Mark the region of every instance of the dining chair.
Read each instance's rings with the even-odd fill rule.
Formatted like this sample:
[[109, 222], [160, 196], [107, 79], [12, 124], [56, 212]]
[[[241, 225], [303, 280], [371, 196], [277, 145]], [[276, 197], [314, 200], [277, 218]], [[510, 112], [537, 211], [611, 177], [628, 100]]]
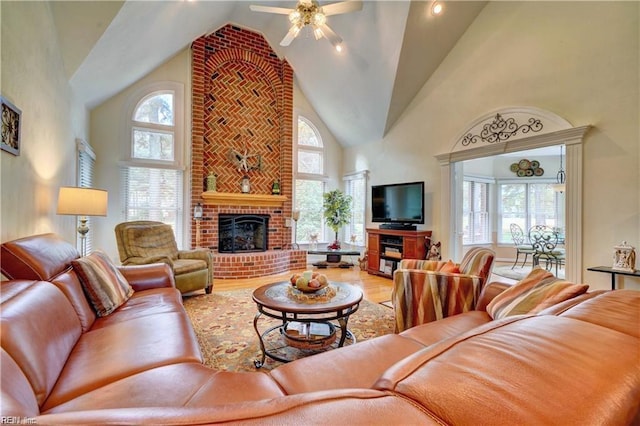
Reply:
[[536, 225], [529, 229], [529, 239], [535, 251], [533, 255], [533, 263], [534, 267], [540, 264], [541, 259], [545, 261], [545, 269], [550, 270], [555, 264], [555, 274], [557, 277], [559, 266], [563, 265], [565, 261], [565, 250], [562, 248], [558, 248], [558, 233], [551, 227], [544, 225]]
[[510, 223], [510, 229], [513, 242], [516, 249], [516, 258], [511, 268], [512, 270], [518, 262], [520, 254], [524, 254], [525, 256], [521, 266], [522, 268], [525, 265], [529, 254], [534, 255], [535, 251], [532, 244], [527, 241], [527, 237], [522, 229], [519, 225], [515, 223]]

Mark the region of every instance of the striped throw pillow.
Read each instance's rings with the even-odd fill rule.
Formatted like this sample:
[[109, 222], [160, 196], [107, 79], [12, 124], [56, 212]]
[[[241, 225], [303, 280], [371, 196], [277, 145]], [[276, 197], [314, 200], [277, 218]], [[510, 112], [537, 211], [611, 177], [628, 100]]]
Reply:
[[536, 267], [525, 278], [510, 288], [497, 295], [487, 306], [487, 313], [494, 319], [498, 319], [513, 315], [537, 313], [544, 309], [584, 293], [588, 290], [588, 285], [572, 283], [555, 277], [552, 273], [541, 268]]
[[74, 260], [72, 262], [73, 267], [79, 277], [84, 289], [98, 316], [107, 316], [129, 299], [134, 291], [128, 282], [117, 268], [112, 262], [108, 255], [101, 251], [95, 251], [91, 255]]

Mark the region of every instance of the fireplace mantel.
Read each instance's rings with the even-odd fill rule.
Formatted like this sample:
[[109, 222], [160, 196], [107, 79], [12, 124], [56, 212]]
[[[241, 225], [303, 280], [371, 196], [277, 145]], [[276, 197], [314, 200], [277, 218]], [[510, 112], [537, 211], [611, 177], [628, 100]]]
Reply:
[[212, 191], [206, 191], [201, 194], [204, 204], [217, 205], [246, 206], [250, 206], [277, 207], [282, 206], [287, 199], [287, 197], [282, 195], [260, 194], [232, 193], [228, 193]]

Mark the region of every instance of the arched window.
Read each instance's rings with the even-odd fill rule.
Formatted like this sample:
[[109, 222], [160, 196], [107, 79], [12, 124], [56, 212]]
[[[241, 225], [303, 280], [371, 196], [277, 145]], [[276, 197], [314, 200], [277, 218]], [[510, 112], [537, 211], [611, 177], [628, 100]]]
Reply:
[[296, 148], [294, 209], [300, 211], [300, 218], [297, 223], [297, 236], [298, 242], [306, 243], [311, 240], [310, 236], [316, 234], [319, 242], [329, 241], [325, 235], [326, 228], [323, 217], [323, 196], [326, 178], [324, 171], [324, 164], [325, 154], [322, 139], [317, 129], [307, 118], [299, 116], [297, 124], [297, 139]]
[[149, 220], [164, 222], [171, 225], [176, 236], [176, 240], [181, 246], [183, 230], [183, 191], [182, 146], [183, 124], [182, 116], [183, 106], [183, 86], [175, 83], [155, 84], [132, 99], [128, 120], [128, 157], [122, 166], [123, 204], [124, 221]]

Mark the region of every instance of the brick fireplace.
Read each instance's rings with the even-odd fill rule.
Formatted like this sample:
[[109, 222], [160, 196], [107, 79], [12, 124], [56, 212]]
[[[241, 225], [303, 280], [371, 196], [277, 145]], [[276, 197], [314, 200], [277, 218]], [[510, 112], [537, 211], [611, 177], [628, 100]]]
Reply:
[[[191, 167], [192, 207], [199, 202], [203, 204], [205, 220], [201, 221], [201, 245], [214, 251], [214, 274], [216, 278], [260, 276], [305, 267], [306, 253], [298, 250], [290, 250], [291, 228], [285, 226], [285, 218], [291, 217], [293, 173], [293, 71], [286, 60], [279, 59], [267, 42], [260, 34], [232, 25], [226, 25], [213, 33], [195, 40], [192, 45], [192, 159]], [[268, 217], [268, 247], [264, 253], [219, 253], [219, 214], [259, 215]], [[211, 172], [217, 176], [217, 193], [206, 191], [206, 178]], [[233, 160], [237, 154], [250, 154], [252, 160], [247, 170]], [[245, 175], [250, 178], [251, 190], [249, 194], [241, 194], [240, 182]], [[270, 189], [277, 180], [280, 184], [280, 196], [273, 196]], [[195, 226], [192, 226], [192, 241], [195, 241]]]

